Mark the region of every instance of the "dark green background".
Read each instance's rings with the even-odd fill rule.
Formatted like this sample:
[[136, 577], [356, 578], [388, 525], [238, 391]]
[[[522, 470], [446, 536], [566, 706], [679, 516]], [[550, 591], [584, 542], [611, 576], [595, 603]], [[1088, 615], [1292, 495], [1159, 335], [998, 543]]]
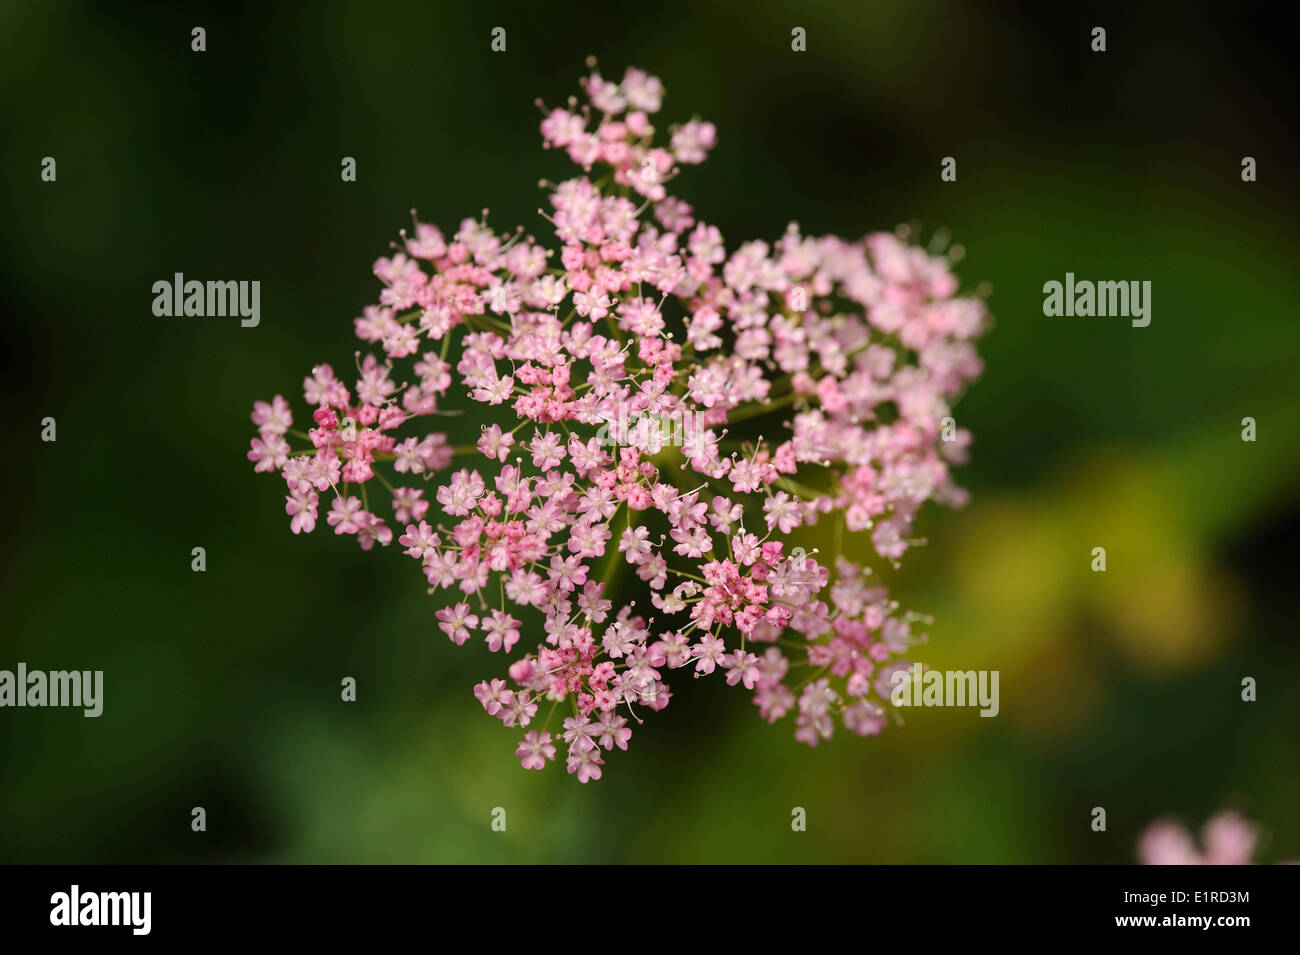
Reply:
[[[4, 280], [7, 444], [0, 667], [104, 669], [105, 715], [94, 721], [67, 710], [0, 710], [0, 861], [618, 861], [1127, 862], [1142, 825], [1165, 813], [1195, 824], [1225, 805], [1240, 808], [1270, 831], [1261, 859], [1300, 855], [1296, 602], [1298, 482], [1296, 151], [1290, 33], [1245, 4], [1093, 8], [1024, 3], [736, 3], [547, 5], [317, 3], [303, 5], [7, 3], [0, 7], [0, 279]], [[907, 606], [935, 615], [929, 663], [1001, 671], [1002, 715], [983, 721], [970, 710], [921, 710], [875, 741], [842, 736], [812, 752], [760, 721], [745, 695], [717, 680], [672, 679], [676, 698], [585, 788], [557, 768], [524, 774], [511, 754], [516, 733], [484, 715], [469, 688], [502, 666], [480, 643], [456, 650], [435, 627], [419, 573], [396, 549], [367, 554], [329, 534], [290, 535], [280, 485], [246, 463], [252, 400], [284, 392], [302, 415], [300, 381], [315, 362], [351, 366], [353, 317], [378, 294], [369, 266], [417, 209], [446, 229], [490, 206], [492, 223], [544, 233], [537, 180], [572, 174], [562, 155], [541, 152], [535, 97], [561, 105], [593, 52], [615, 79], [632, 63], [663, 77], [668, 93], [659, 125], [700, 115], [717, 123], [720, 144], [708, 163], [681, 176], [679, 190], [729, 241], [777, 237], [792, 218], [811, 234], [859, 235], [906, 221], [951, 229], [969, 253], [958, 269], [969, 289], [987, 280], [997, 324], [982, 344], [988, 371], [957, 410], [976, 437], [966, 512], [926, 512], [928, 545], [885, 576]], [[1153, 323], [1043, 317], [1041, 285], [1070, 270], [1081, 278], [1151, 280]], [[193, 278], [261, 280], [262, 323], [153, 317], [151, 283], [180, 271]], [[1092, 547], [1108, 547], [1108, 573], [1088, 571]], [[357, 157], [359, 182], [340, 182], [340, 157]], [[1092, 26], [1108, 28], [1108, 53], [1089, 52]], [[1241, 677], [1259, 680], [1259, 702], [1239, 702]], [[339, 702], [341, 677], [358, 679], [359, 702]], [[941, 157], [957, 157], [958, 182], [939, 182]], [[207, 808], [209, 831], [190, 832], [190, 807]], [[492, 27], [508, 29], [508, 53], [489, 52]], [[791, 807], [808, 809], [808, 832], [790, 832]], [[207, 53], [190, 52], [192, 26], [207, 27]], [[44, 416], [58, 419], [58, 443], [38, 440]], [[41, 157], [57, 158], [58, 182], [40, 182]], [[1244, 155], [1258, 159], [1259, 182], [1240, 182]], [[794, 25], [808, 29], [808, 53], [789, 50]], [[1091, 807], [1108, 809], [1108, 832], [1090, 831]], [[208, 572], [190, 572], [193, 546], [207, 548]], [[1239, 440], [1245, 415], [1258, 419], [1259, 441]], [[508, 809], [508, 832], [488, 828], [494, 806]]]

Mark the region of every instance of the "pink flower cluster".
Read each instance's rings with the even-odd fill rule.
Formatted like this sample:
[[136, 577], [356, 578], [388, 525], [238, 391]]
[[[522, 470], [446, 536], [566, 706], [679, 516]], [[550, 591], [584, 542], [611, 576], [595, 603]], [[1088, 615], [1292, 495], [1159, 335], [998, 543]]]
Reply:
[[[397, 541], [435, 590], [460, 593], [436, 615], [440, 630], [456, 645], [480, 636], [492, 652], [511, 653], [525, 632], [536, 646], [474, 691], [487, 713], [526, 733], [515, 751], [526, 769], [540, 769], [563, 750], [568, 771], [584, 782], [600, 777], [606, 752], [625, 748], [642, 712], [669, 704], [668, 673], [682, 669], [744, 688], [768, 722], [793, 714], [795, 737], [811, 746], [830, 737], [837, 722], [856, 735], [876, 735], [885, 725], [889, 675], [910, 646], [924, 639], [866, 568], [837, 555], [822, 562], [790, 545], [792, 535], [825, 521], [838, 543], [844, 532], [868, 532], [876, 555], [895, 566], [911, 543], [913, 519], [926, 500], [962, 504], [948, 465], [961, 462], [970, 435], [944, 423], [952, 402], [983, 368], [973, 343], [987, 323], [981, 299], [960, 296], [948, 262], [887, 233], [856, 242], [804, 235], [795, 223], [776, 242], [750, 241], [727, 253], [721, 233], [667, 189], [683, 167], [703, 161], [718, 139], [713, 125], [696, 120], [670, 128], [666, 145], [655, 145], [663, 84], [634, 68], [614, 83], [594, 71], [581, 83], [590, 104], [543, 111], [543, 145], [565, 151], [582, 173], [548, 188], [555, 251], [522, 231], [500, 236], [482, 220], [466, 219], [451, 236], [423, 222], [373, 268], [384, 287], [355, 323], [358, 336], [383, 352], [365, 356], [352, 389], [321, 364], [303, 384], [314, 427], [298, 433], [284, 398], [255, 404], [254, 470], [281, 473], [292, 532], [311, 532], [328, 494], [327, 525], [368, 547]], [[501, 414], [470, 446], [452, 447], [443, 433], [408, 433], [442, 411], [453, 391]], [[633, 436], [616, 447], [606, 426], [630, 413], [697, 422], [685, 448]], [[393, 527], [372, 508], [391, 505]]]

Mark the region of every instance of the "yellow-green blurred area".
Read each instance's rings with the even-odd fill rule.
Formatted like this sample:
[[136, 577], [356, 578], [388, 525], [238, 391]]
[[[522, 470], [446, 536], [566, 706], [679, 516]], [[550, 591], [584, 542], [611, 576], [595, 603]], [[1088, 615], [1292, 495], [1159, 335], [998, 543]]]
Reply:
[[[8, 448], [0, 668], [103, 669], [106, 701], [99, 720], [66, 710], [0, 709], [0, 860], [39, 862], [1130, 862], [1140, 827], [1164, 814], [1193, 824], [1229, 805], [1265, 826], [1264, 861], [1300, 854], [1300, 694], [1295, 601], [1300, 498], [1295, 141], [1289, 37], [1245, 6], [1070, 10], [1050, 4], [934, 3], [502, 5], [349, 3], [208, 5], [19, 2], [0, 7], [0, 276], [5, 284]], [[729, 242], [777, 237], [793, 219], [808, 233], [854, 236], [916, 220], [924, 237], [946, 226], [968, 253], [957, 267], [968, 290], [988, 281], [996, 325], [981, 345], [987, 372], [955, 410], [976, 441], [960, 477], [974, 497], [961, 513], [929, 507], [900, 569], [873, 563], [905, 607], [934, 617], [917, 657], [938, 668], [999, 670], [1001, 713], [918, 708], [875, 740], [840, 735], [813, 751], [793, 741], [791, 721], [766, 726], [743, 690], [675, 673], [671, 706], [647, 719], [597, 783], [519, 769], [514, 732], [484, 714], [470, 688], [506, 665], [479, 643], [456, 648], [437, 630], [419, 570], [397, 548], [366, 554], [328, 531], [291, 536], [280, 483], [246, 462], [252, 401], [284, 393], [302, 416], [300, 381], [319, 362], [352, 367], [352, 318], [378, 294], [369, 268], [416, 209], [447, 230], [488, 206], [494, 225], [546, 234], [537, 182], [573, 174], [564, 157], [540, 150], [535, 98], [562, 105], [593, 52], [612, 77], [632, 63], [664, 78], [662, 125], [700, 115], [718, 125], [719, 148], [674, 185]], [[193, 278], [261, 280], [262, 323], [153, 317], [151, 283], [180, 271]], [[1070, 272], [1080, 279], [1151, 281], [1152, 321], [1044, 317], [1042, 285]], [[456, 441], [469, 440], [478, 418], [452, 421]], [[38, 440], [44, 416], [57, 418], [57, 443]], [[193, 26], [207, 28], [207, 53], [190, 52]], [[190, 571], [192, 547], [207, 548], [207, 573]], [[1090, 52], [1092, 27], [1107, 28], [1107, 52]], [[356, 678], [358, 702], [340, 702], [340, 680]], [[357, 159], [358, 181], [339, 181], [343, 156]], [[939, 181], [942, 157], [957, 159], [957, 182]], [[807, 53], [790, 51], [792, 27], [807, 29]], [[57, 182], [39, 181], [44, 156], [57, 158]], [[207, 809], [208, 832], [190, 832], [194, 806]], [[1243, 156], [1257, 159], [1258, 182], [1241, 182]], [[507, 53], [490, 52], [494, 26], [507, 29]], [[1107, 809], [1107, 832], [1091, 831], [1093, 807]], [[791, 831], [793, 808], [807, 810], [807, 832]], [[1245, 677], [1258, 681], [1257, 702], [1241, 701]], [[494, 807], [506, 809], [506, 832], [491, 829]], [[866, 541], [847, 538], [847, 553], [868, 557]], [[805, 539], [827, 552], [830, 528]]]

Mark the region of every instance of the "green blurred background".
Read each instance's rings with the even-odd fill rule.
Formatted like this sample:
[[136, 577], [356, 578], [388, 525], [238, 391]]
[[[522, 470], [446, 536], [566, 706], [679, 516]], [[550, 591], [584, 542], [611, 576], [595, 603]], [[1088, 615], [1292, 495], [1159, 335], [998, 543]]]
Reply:
[[[1139, 828], [1159, 814], [1196, 824], [1221, 807], [1236, 806], [1269, 829], [1261, 859], [1300, 855], [1300, 697], [1295, 600], [1300, 484], [1294, 105], [1289, 35], [1245, 5], [1080, 11], [1031, 3], [730, 3], [504, 5], [351, 3], [174, 5], [11, 1], [0, 7], [0, 203], [9, 446], [0, 667], [104, 669], [105, 715], [93, 721], [72, 710], [0, 710], [0, 862], [1130, 862]], [[720, 144], [708, 163], [681, 176], [679, 190], [729, 241], [777, 237], [792, 218], [808, 232], [853, 236], [916, 219], [925, 235], [947, 226], [969, 253], [958, 269], [968, 289], [987, 280], [997, 324], [981, 345], [988, 371], [956, 410], [977, 441], [961, 480], [975, 495], [965, 512], [926, 511], [928, 544], [884, 576], [906, 606], [934, 615], [927, 663], [1001, 671], [1001, 715], [992, 721], [962, 709], [919, 710], [874, 741], [845, 736], [809, 751], [720, 680], [671, 679], [676, 696], [587, 787], [555, 768], [525, 774], [512, 754], [516, 733], [484, 715], [469, 687], [503, 665], [480, 644], [456, 650], [436, 628], [421, 578], [397, 549], [367, 554], [327, 533], [290, 535], [280, 485], [246, 463], [252, 400], [283, 392], [301, 415], [300, 381], [315, 362], [351, 366], [353, 317], [378, 294], [369, 266], [417, 209], [446, 229], [490, 206], [492, 223], [543, 233], [536, 180], [570, 175], [565, 158], [541, 151], [534, 98], [562, 104], [592, 53], [615, 79], [631, 63], [663, 77], [668, 93], [660, 125], [700, 115], [718, 124]], [[196, 278], [261, 280], [262, 323], [153, 317], [151, 283], [179, 271]], [[1043, 317], [1041, 285], [1070, 270], [1081, 278], [1151, 280], [1153, 323]], [[357, 157], [359, 182], [340, 182], [340, 157]], [[1092, 547], [1108, 548], [1108, 573], [1089, 572]], [[359, 702], [339, 702], [342, 677], [358, 679]], [[939, 182], [941, 157], [957, 158], [958, 182]], [[190, 807], [207, 808], [208, 832], [190, 832]], [[1239, 701], [1243, 676], [1259, 680], [1259, 702]], [[507, 28], [508, 53], [489, 52], [492, 27]], [[1095, 25], [1108, 28], [1108, 53], [1088, 50]], [[58, 443], [38, 440], [44, 416], [58, 419]], [[57, 158], [58, 182], [40, 182], [41, 157]], [[207, 548], [208, 572], [190, 572], [191, 547]], [[808, 30], [808, 52], [790, 52], [791, 27]], [[1108, 832], [1090, 831], [1091, 807], [1107, 808]], [[1245, 155], [1258, 159], [1259, 182], [1240, 182]], [[207, 28], [207, 53], [189, 50], [194, 25]], [[807, 832], [790, 831], [793, 806], [808, 810]], [[1258, 419], [1258, 442], [1239, 439], [1246, 415]], [[508, 810], [508, 832], [489, 829], [495, 806]]]

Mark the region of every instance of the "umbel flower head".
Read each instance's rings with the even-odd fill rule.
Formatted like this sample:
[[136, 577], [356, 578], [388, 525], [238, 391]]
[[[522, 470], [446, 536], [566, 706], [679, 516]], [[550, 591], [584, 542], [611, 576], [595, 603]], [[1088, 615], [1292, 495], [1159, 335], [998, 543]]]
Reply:
[[[373, 269], [383, 286], [354, 326], [370, 346], [350, 387], [323, 363], [303, 383], [312, 425], [297, 431], [286, 399], [255, 403], [251, 462], [284, 478], [291, 531], [312, 532], [320, 521], [368, 549], [395, 543], [420, 568], [432, 593], [447, 592], [436, 626], [456, 645], [482, 639], [491, 652], [516, 655], [503, 674], [473, 688], [486, 713], [522, 733], [515, 753], [528, 770], [558, 759], [582, 782], [600, 778], [606, 753], [627, 748], [633, 726], [670, 703], [673, 677], [719, 674], [772, 723], [791, 715], [796, 739], [815, 747], [839, 726], [866, 737], [884, 729], [891, 674], [912, 664], [902, 656], [924, 638], [864, 565], [791, 546], [792, 536], [821, 523], [835, 540], [863, 533], [880, 560], [896, 565], [910, 545], [914, 518], [924, 502], [964, 503], [948, 469], [963, 458], [970, 436], [948, 420], [951, 402], [983, 369], [973, 342], [988, 323], [981, 299], [961, 296], [947, 261], [885, 232], [855, 242], [805, 235], [794, 222], [775, 242], [749, 241], [728, 252], [719, 230], [668, 189], [684, 167], [702, 162], [718, 140], [713, 124], [695, 119], [661, 133], [654, 123], [665, 93], [659, 79], [629, 68], [619, 83], [603, 78], [593, 64], [582, 85], [588, 104], [543, 110], [543, 145], [566, 152], [578, 174], [547, 189], [550, 248], [521, 229], [502, 237], [481, 219], [466, 219], [450, 234], [421, 221]], [[474, 401], [496, 418], [472, 446], [453, 447], [430, 419]]]

